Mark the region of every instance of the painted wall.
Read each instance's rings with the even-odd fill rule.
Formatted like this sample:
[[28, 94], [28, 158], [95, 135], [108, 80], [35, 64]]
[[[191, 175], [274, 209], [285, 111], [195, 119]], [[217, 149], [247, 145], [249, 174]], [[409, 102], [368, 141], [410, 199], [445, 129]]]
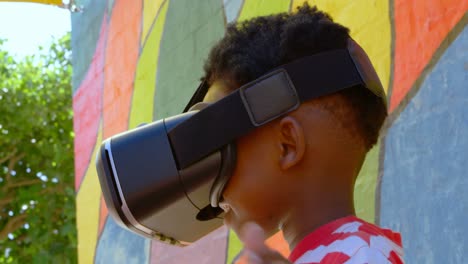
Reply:
[[[353, 36], [368, 53], [375, 66], [388, 94], [390, 117], [379, 143], [369, 154], [356, 186], [356, 203], [359, 216], [367, 220], [402, 231], [407, 263], [462, 263], [468, 256], [468, 224], [466, 217], [468, 210], [468, 150], [468, 0], [334, 0], [314, 0], [309, 2], [330, 13], [336, 21], [349, 27]], [[202, 64], [212, 44], [222, 36], [226, 23], [243, 20], [254, 16], [290, 11], [304, 0], [122, 0], [81, 0], [84, 12], [72, 14], [73, 80], [74, 89], [76, 181], [80, 263], [232, 263], [242, 247], [235, 235], [223, 227], [195, 244], [183, 249], [173, 247], [139, 237], [117, 226], [108, 214], [102, 199], [94, 164], [95, 152], [103, 139], [146, 122], [179, 113], [195, 89], [202, 72]], [[267, 242], [287, 255], [287, 247], [279, 233]]]

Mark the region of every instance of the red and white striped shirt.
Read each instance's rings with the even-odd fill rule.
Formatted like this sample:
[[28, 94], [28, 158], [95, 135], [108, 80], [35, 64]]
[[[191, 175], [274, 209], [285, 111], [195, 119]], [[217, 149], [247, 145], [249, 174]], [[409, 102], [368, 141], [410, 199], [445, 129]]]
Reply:
[[296, 247], [290, 255], [289, 260], [296, 264], [311, 264], [315, 263], [338, 264], [390, 264], [403, 263], [403, 252], [401, 238], [400, 234], [388, 229], [383, 229], [353, 216], [349, 216], [329, 223], [319, 228], [304, 238]]

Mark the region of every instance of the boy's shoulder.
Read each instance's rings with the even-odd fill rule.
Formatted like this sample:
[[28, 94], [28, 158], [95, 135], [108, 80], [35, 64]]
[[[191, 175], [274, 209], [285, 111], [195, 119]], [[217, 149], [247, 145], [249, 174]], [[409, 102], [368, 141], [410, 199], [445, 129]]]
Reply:
[[296, 247], [291, 254], [289, 259], [294, 263], [403, 263], [403, 252], [401, 238], [400, 234], [388, 229], [384, 229], [364, 221], [354, 216], [350, 216], [336, 220], [321, 227], [305, 237]]

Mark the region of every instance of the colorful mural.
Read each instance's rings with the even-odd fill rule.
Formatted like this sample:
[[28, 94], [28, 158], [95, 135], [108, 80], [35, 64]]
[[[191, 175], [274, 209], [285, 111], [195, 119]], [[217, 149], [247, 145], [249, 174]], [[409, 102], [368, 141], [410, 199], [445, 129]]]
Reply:
[[[468, 251], [466, 213], [468, 209], [468, 179], [465, 175], [468, 168], [468, 138], [466, 134], [468, 127], [468, 0], [354, 0], [310, 0], [308, 2], [331, 14], [335, 20], [349, 27], [353, 37], [366, 49], [388, 93], [390, 117], [384, 129], [380, 143], [369, 153], [356, 185], [356, 205], [358, 215], [367, 220], [402, 231], [406, 253], [405, 260], [409, 263], [462, 263]], [[194, 91], [202, 72], [202, 64], [212, 44], [223, 35], [226, 23], [244, 20], [255, 16], [292, 11], [305, 0], [210, 0], [202, 1], [180, 0], [89, 0], [79, 2], [83, 11], [72, 14], [73, 81], [74, 93], [75, 164], [80, 263], [234, 263], [237, 259], [242, 246], [236, 236], [223, 227], [194, 244], [182, 249], [142, 238], [118, 227], [108, 213], [102, 198], [94, 164], [95, 153], [102, 140], [114, 134], [163, 117], [179, 113]], [[290, 253], [280, 233], [269, 239], [268, 243], [285, 254]]]

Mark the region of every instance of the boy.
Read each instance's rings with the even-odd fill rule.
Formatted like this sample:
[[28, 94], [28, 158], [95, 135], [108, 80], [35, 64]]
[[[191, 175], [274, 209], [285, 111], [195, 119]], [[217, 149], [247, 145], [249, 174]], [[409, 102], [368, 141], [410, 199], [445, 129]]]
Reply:
[[[237, 140], [237, 163], [233, 174], [223, 192], [223, 200], [220, 205], [226, 213], [225, 223], [236, 231], [245, 245], [245, 253], [250, 263], [402, 263], [401, 241], [399, 234], [374, 226], [355, 217], [353, 198], [354, 183], [368, 150], [377, 142], [380, 129], [387, 115], [385, 102], [363, 86], [357, 86], [305, 102], [296, 110], [285, 116], [258, 128]], [[236, 89], [278, 66], [300, 58], [329, 50], [346, 48], [349, 38], [349, 30], [335, 22], [326, 14], [306, 4], [293, 14], [281, 14], [255, 18], [237, 25], [228, 26], [225, 36], [213, 48], [205, 65], [205, 79], [211, 86], [203, 100], [208, 103], [217, 101]], [[292, 252], [288, 260], [264, 245], [263, 240], [278, 230], [282, 230]]]

